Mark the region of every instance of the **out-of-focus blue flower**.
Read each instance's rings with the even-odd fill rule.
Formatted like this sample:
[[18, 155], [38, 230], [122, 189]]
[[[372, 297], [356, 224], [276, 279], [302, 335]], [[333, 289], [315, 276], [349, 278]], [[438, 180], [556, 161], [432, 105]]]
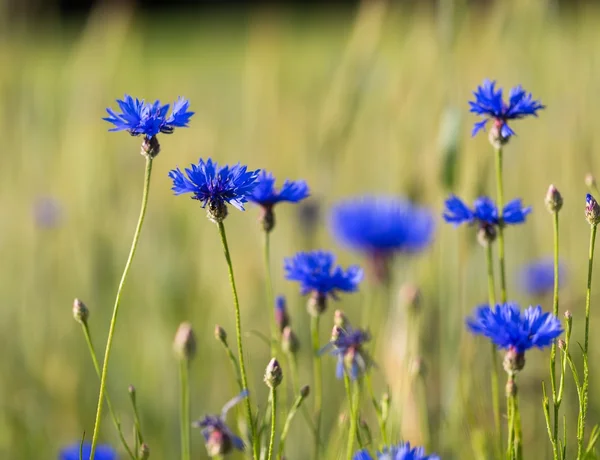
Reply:
[[275, 322], [280, 332], [282, 332], [284, 328], [290, 324], [289, 316], [287, 310], [286, 304], [286, 300], [284, 296], [280, 295], [281, 296], [277, 296], [275, 303], [275, 309], [274, 313], [275, 317]]
[[212, 457], [216, 456], [225, 455], [232, 451], [234, 448], [241, 451], [245, 450], [245, 445], [242, 439], [234, 434], [230, 429], [226, 423], [227, 412], [242, 400], [248, 396], [248, 391], [245, 390], [225, 404], [220, 415], [208, 415], [197, 421], [193, 422], [192, 426], [202, 428], [202, 433], [204, 437], [208, 455]]
[[493, 309], [486, 305], [477, 308], [472, 317], [467, 319], [467, 327], [475, 334], [485, 336], [501, 349], [511, 349], [519, 353], [523, 353], [527, 350], [534, 347], [541, 348], [548, 346], [563, 332], [559, 318], [548, 312], [543, 312], [540, 306], [529, 307], [522, 312], [516, 303], [507, 303], [500, 305], [496, 305]]
[[[406, 442], [384, 448], [376, 453], [376, 460], [440, 460], [440, 457], [436, 455], [426, 455], [423, 447], [411, 447], [410, 443]], [[375, 460], [365, 448], [354, 455], [353, 460]]]
[[[488, 197], [484, 196], [476, 199], [472, 209], [467, 206], [461, 199], [452, 194], [445, 202], [445, 209], [443, 215], [444, 220], [455, 225], [477, 223], [481, 226], [496, 226], [500, 224], [496, 204]], [[527, 215], [531, 212], [531, 207], [523, 207], [520, 199], [515, 199], [506, 204], [503, 209], [502, 223], [512, 225], [524, 223]]]
[[503, 101], [503, 92], [502, 88], [496, 88], [496, 82], [486, 79], [473, 93], [475, 100], [469, 102], [471, 112], [486, 118], [474, 124], [472, 135], [476, 135], [481, 129], [484, 129], [488, 121], [492, 119], [500, 134], [503, 138], [507, 139], [516, 133], [508, 126], [508, 120], [519, 119], [529, 116], [537, 116], [537, 111], [545, 108], [539, 100], [534, 100], [531, 93], [527, 93], [520, 85], [515, 87], [510, 90], [508, 103]]
[[271, 207], [280, 202], [286, 201], [296, 203], [308, 197], [309, 195], [309, 188], [305, 181], [301, 180], [297, 181], [293, 181], [285, 180], [279, 191], [275, 187], [275, 178], [272, 173], [262, 170], [258, 176], [257, 185], [247, 199], [252, 202], [264, 207]]
[[60, 225], [62, 217], [62, 207], [60, 201], [53, 197], [49, 196], [39, 197], [35, 202], [33, 208], [33, 214], [36, 227], [42, 229], [48, 229], [57, 227]]
[[335, 298], [338, 291], [347, 292], [353, 292], [358, 290], [358, 286], [363, 277], [363, 272], [361, 268], [357, 266], [351, 266], [345, 271], [339, 266], [335, 266], [335, 256], [330, 252], [320, 250], [308, 252], [299, 252], [293, 257], [284, 259], [284, 267], [286, 279], [299, 282], [302, 295], [314, 293]]
[[326, 347], [332, 355], [337, 356], [336, 375], [338, 379], [342, 379], [345, 372], [351, 380], [355, 380], [366, 371], [372, 364], [372, 360], [369, 354], [363, 348], [363, 344], [371, 340], [370, 333], [361, 329], [353, 329], [350, 325], [346, 325], [345, 329], [335, 326], [336, 335]]
[[[111, 447], [107, 445], [97, 445], [95, 451], [95, 460], [117, 460], [117, 452]], [[80, 443], [78, 442], [62, 449], [59, 455], [59, 460], [80, 460]], [[91, 442], [84, 442], [82, 448], [82, 459], [89, 459], [91, 452]]]
[[172, 190], [177, 195], [188, 193], [192, 193], [192, 198], [200, 201], [204, 208], [207, 204], [214, 206], [228, 203], [240, 210], [244, 210], [243, 203], [247, 202], [250, 195], [255, 188], [259, 170], [247, 170], [247, 166], [237, 165], [220, 167], [210, 157], [206, 162], [201, 158], [197, 164], [192, 164], [190, 168], [185, 168], [185, 174], [178, 168], [169, 172], [169, 176], [173, 182]]
[[363, 196], [342, 201], [334, 205], [330, 214], [329, 227], [334, 236], [342, 243], [355, 250], [371, 254], [391, 254], [397, 252], [411, 253], [422, 250], [431, 243], [435, 227], [433, 215], [429, 210], [417, 206], [406, 200], [390, 196]]
[[168, 104], [162, 105], [158, 99], [153, 104], [147, 103], [143, 100], [135, 99], [126, 94], [123, 100], [117, 100], [121, 112], [117, 113], [110, 108], [105, 109], [110, 116], [102, 119], [114, 125], [109, 131], [119, 131], [126, 130], [132, 135], [144, 135], [150, 138], [155, 137], [158, 133], [171, 134], [176, 127], [187, 127], [190, 119], [194, 113], [189, 111], [189, 100], [180, 97], [173, 105], [173, 110], [169, 116], [167, 116], [170, 105]]
[[[554, 284], [554, 261], [552, 257], [549, 257], [532, 262], [526, 265], [520, 270], [518, 280], [519, 284], [523, 290], [532, 295], [540, 296], [549, 293], [553, 292]], [[559, 288], [564, 279], [565, 267], [559, 261]]]

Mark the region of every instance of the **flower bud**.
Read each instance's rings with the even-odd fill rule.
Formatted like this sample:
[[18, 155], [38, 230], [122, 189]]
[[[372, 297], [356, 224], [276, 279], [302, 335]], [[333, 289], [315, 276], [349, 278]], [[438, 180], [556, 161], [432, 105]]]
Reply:
[[585, 183], [588, 188], [595, 188], [596, 186], [596, 182], [595, 178], [591, 173], [587, 173], [584, 180]]
[[587, 220], [590, 225], [595, 226], [600, 222], [600, 206], [595, 199], [591, 194], [586, 194], [586, 200], [585, 215]]
[[219, 325], [215, 325], [214, 336], [215, 334], [215, 339], [220, 342], [224, 345], [227, 346], [227, 334], [225, 330]]
[[566, 349], [566, 343], [563, 339], [559, 339], [558, 341], [558, 345], [559, 349], [564, 350]]
[[293, 331], [290, 326], [286, 326], [282, 332], [281, 343], [282, 351], [285, 353], [294, 354], [298, 352], [300, 346], [299, 341], [296, 335]]
[[275, 322], [280, 332], [282, 332], [286, 326], [290, 324], [289, 316], [287, 310], [285, 297], [280, 295], [276, 298], [274, 316], [275, 314]]
[[196, 339], [191, 324], [188, 322], [184, 322], [180, 324], [176, 334], [173, 345], [175, 353], [179, 359], [183, 359], [189, 361], [194, 357], [196, 350]]
[[419, 288], [415, 285], [411, 283], [404, 283], [400, 288], [399, 292], [399, 296], [400, 304], [405, 308], [413, 312], [418, 312], [420, 308], [421, 302], [421, 292]]
[[561, 209], [563, 204], [563, 200], [562, 196], [558, 190], [554, 185], [550, 185], [547, 192], [545, 199], [545, 204], [549, 212], [553, 213], [557, 212]]
[[497, 233], [496, 228], [494, 225], [483, 224], [479, 229], [477, 233], [477, 239], [481, 246], [487, 247], [495, 241]]
[[510, 375], [512, 375], [523, 369], [525, 362], [525, 356], [524, 352], [519, 352], [514, 348], [512, 347], [507, 350], [503, 363], [504, 370]]
[[272, 358], [267, 367], [265, 371], [264, 381], [269, 388], [273, 389], [280, 385], [281, 381], [282, 383], [283, 375], [282, 370], [278, 362], [275, 358]]
[[310, 392], [310, 388], [308, 385], [304, 385], [300, 390], [300, 394], [302, 398], [307, 398]]
[[218, 224], [222, 222], [226, 218], [228, 214], [228, 210], [227, 206], [225, 202], [220, 200], [210, 200], [206, 206], [207, 218], [214, 223]]
[[564, 314], [565, 319], [568, 321], [572, 320], [572, 312], [571, 314], [570, 310], [566, 310]]
[[148, 445], [144, 443], [142, 443], [139, 449], [139, 459], [141, 460], [145, 460], [149, 459], [150, 455], [150, 449]]
[[347, 317], [346, 316], [343, 311], [338, 309], [334, 313], [334, 325], [342, 329], [347, 329], [348, 323]]
[[89, 310], [82, 301], [76, 298], [73, 303], [73, 315], [75, 320], [81, 324], [86, 324], [89, 317]]

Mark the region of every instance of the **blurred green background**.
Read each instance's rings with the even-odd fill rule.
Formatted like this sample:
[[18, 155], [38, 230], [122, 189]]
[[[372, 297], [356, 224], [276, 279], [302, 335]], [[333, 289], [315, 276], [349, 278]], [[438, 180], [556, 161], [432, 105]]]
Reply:
[[[370, 0], [342, 10], [331, 7], [307, 11], [259, 8], [240, 14], [141, 14], [130, 6], [98, 6], [82, 24], [0, 21], [0, 122], [1, 126], [0, 213], [0, 459], [54, 459], [60, 447], [93, 430], [98, 384], [79, 325], [71, 317], [72, 298], [80, 297], [91, 310], [90, 326], [98, 351], [103, 350], [117, 284], [128, 252], [141, 198], [144, 159], [139, 155], [140, 139], [109, 132], [103, 110], [124, 94], [171, 103], [179, 94], [190, 99], [195, 115], [189, 128], [161, 138], [162, 152], [155, 161], [147, 219], [123, 299], [110, 366], [108, 390], [128, 431], [132, 423], [126, 386], [136, 385], [144, 434], [155, 459], [178, 458], [178, 366], [172, 354], [172, 340], [179, 322], [191, 320], [198, 338], [198, 354], [192, 366], [192, 416], [214, 413], [236, 392], [224, 352], [213, 336], [214, 324], [221, 324], [233, 336], [233, 307], [217, 232], [197, 202], [172, 196], [167, 171], [210, 156], [223, 163], [238, 162], [273, 171], [278, 178], [306, 178], [312, 189], [311, 203], [321, 210], [317, 229], [301, 225], [298, 207], [279, 206], [272, 252], [275, 292], [286, 294], [296, 330], [303, 344], [301, 381], [310, 384], [308, 317], [296, 286], [282, 278], [282, 259], [300, 250], [321, 247], [336, 250], [343, 264], [365, 262], [336, 244], [325, 229], [327, 207], [338, 198], [369, 192], [405, 195], [441, 214], [444, 199], [452, 190], [469, 201], [483, 193], [494, 195], [493, 156], [485, 135], [471, 139], [470, 92], [486, 77], [507, 88], [520, 83], [548, 106], [538, 118], [514, 123], [517, 134], [505, 151], [505, 198], [520, 197], [535, 208], [527, 223], [506, 233], [510, 298], [524, 304], [540, 302], [551, 310], [551, 299], [532, 299], [519, 292], [515, 275], [522, 264], [552, 252], [552, 221], [542, 202], [549, 183], [555, 183], [566, 201], [561, 216], [561, 254], [569, 275], [561, 293], [561, 313], [570, 308], [575, 318], [574, 340], [581, 340], [589, 226], [584, 219], [585, 173], [598, 172], [600, 84], [600, 9], [589, 4], [561, 13], [550, 1], [518, 0], [467, 6], [462, 2], [404, 6]], [[422, 288], [421, 355], [428, 368], [424, 398], [428, 409], [429, 448], [447, 459], [486, 458], [485, 435], [492, 427], [488, 372], [488, 344], [465, 333], [463, 316], [487, 299], [483, 251], [476, 243], [473, 229], [455, 229], [439, 221], [435, 244], [426, 253], [396, 263], [394, 293], [407, 281]], [[406, 316], [395, 296], [386, 327], [372, 331], [379, 343], [374, 374], [377, 393], [391, 385], [395, 439], [428, 442], [414, 388], [406, 384]], [[250, 205], [244, 214], [233, 210], [226, 222], [238, 283], [245, 331], [268, 331], [258, 211]], [[551, 457], [541, 405], [541, 379], [547, 380], [547, 353], [531, 352], [519, 380], [526, 456], [538, 459]], [[333, 450], [340, 437], [337, 418], [344, 409], [342, 383], [334, 380], [334, 358], [325, 357], [325, 432]], [[269, 357], [268, 347], [250, 332], [246, 339], [254, 399], [264, 408], [267, 392], [261, 378]], [[327, 341], [333, 309], [339, 306], [357, 324], [377, 287], [366, 281], [360, 294], [344, 296], [323, 319], [322, 342]], [[600, 344], [592, 332], [590, 429], [600, 415]], [[298, 416], [288, 442], [288, 460], [311, 458], [309, 433]], [[575, 438], [576, 395], [569, 375], [565, 407], [571, 444]], [[192, 432], [194, 458], [206, 458], [200, 431]], [[119, 446], [107, 413], [101, 440]]]

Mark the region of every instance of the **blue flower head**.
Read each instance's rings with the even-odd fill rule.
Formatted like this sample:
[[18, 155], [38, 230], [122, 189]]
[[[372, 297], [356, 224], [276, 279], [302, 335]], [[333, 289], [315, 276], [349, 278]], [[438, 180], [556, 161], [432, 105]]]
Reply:
[[202, 433], [204, 437], [208, 455], [211, 457], [225, 455], [231, 452], [234, 448], [242, 452], [245, 448], [243, 440], [232, 432], [226, 423], [227, 412], [235, 405], [248, 396], [248, 391], [245, 390], [225, 404], [220, 415], [208, 415], [192, 424], [195, 427], [202, 428]]
[[[440, 457], [436, 455], [426, 455], [423, 447], [411, 447], [410, 443], [400, 443], [396, 445], [385, 447], [377, 453], [376, 460], [440, 460]], [[375, 460], [365, 448], [354, 455], [353, 460]]]
[[201, 202], [203, 207], [208, 207], [207, 212], [210, 219], [216, 222], [222, 221], [227, 215], [226, 202], [240, 210], [244, 210], [243, 203], [247, 202], [250, 195], [256, 185], [259, 170], [247, 170], [246, 166], [237, 165], [220, 167], [209, 158], [206, 162], [201, 158], [197, 164], [192, 164], [190, 168], [185, 168], [185, 174], [178, 168], [170, 171], [169, 176], [173, 182], [172, 190], [177, 195], [188, 193], [192, 193], [192, 198]]
[[[522, 312], [516, 303], [506, 303], [501, 305], [496, 305], [493, 309], [486, 305], [477, 308], [472, 317], [468, 318], [466, 322], [468, 327], [472, 333], [485, 336], [500, 348], [521, 356], [528, 350], [534, 347], [541, 348], [549, 346], [563, 331], [559, 319], [550, 313], [542, 311], [541, 306], [529, 307]], [[524, 364], [524, 357], [521, 365], [516, 370], [520, 370]]]
[[318, 250], [310, 252], [299, 252], [293, 257], [284, 259], [284, 267], [286, 279], [299, 282], [302, 295], [311, 294], [312, 300], [309, 304], [311, 314], [320, 314], [325, 310], [327, 297], [329, 296], [335, 299], [337, 292], [353, 292], [358, 290], [358, 286], [363, 277], [363, 270], [357, 266], [351, 266], [345, 271], [339, 266], [335, 266], [335, 255], [326, 251]]
[[286, 300], [284, 296], [281, 295], [276, 298], [274, 316], [275, 314], [275, 322], [280, 332], [282, 332], [284, 328], [290, 324], [289, 316], [287, 310], [286, 304]]
[[275, 179], [272, 174], [263, 170], [259, 173], [257, 184], [252, 193], [249, 195], [248, 200], [262, 206], [261, 222], [265, 231], [269, 232], [274, 228], [275, 222], [275, 217], [273, 211], [273, 207], [278, 203], [286, 201], [293, 203], [299, 202], [309, 196], [309, 188], [305, 181], [285, 181], [278, 191], [275, 187]]
[[502, 88], [496, 88], [496, 81], [491, 81], [486, 79], [473, 93], [475, 100], [469, 102], [470, 108], [470, 112], [480, 116], [485, 117], [482, 121], [475, 123], [472, 132], [473, 136], [486, 126], [487, 123], [491, 118], [494, 122], [494, 126], [500, 145], [507, 142], [510, 137], [516, 133], [508, 125], [508, 120], [520, 119], [529, 116], [537, 116], [537, 111], [545, 108], [539, 100], [534, 100], [531, 93], [527, 93], [520, 85], [515, 87], [510, 90], [508, 103], [503, 100], [503, 92]]
[[369, 354], [364, 350], [363, 345], [371, 339], [370, 335], [367, 331], [360, 329], [354, 329], [347, 323], [345, 328], [334, 326], [331, 342], [324, 348], [330, 350], [330, 353], [338, 358], [336, 369], [336, 377], [341, 380], [346, 373], [351, 380], [355, 380], [369, 369], [373, 363]]
[[[522, 289], [530, 295], [541, 296], [553, 292], [554, 284], [554, 261], [552, 257], [548, 257], [540, 260], [534, 261], [524, 266], [519, 273], [518, 281]], [[565, 266], [559, 262], [559, 288], [563, 281], [565, 274]]]
[[[118, 458], [116, 450], [107, 445], [97, 445], [95, 451], [95, 460], [117, 460]], [[62, 449], [59, 455], [59, 460], [80, 460], [80, 443], [78, 442]], [[87, 459], [91, 456], [91, 442], [84, 442], [82, 448], [82, 458]]]

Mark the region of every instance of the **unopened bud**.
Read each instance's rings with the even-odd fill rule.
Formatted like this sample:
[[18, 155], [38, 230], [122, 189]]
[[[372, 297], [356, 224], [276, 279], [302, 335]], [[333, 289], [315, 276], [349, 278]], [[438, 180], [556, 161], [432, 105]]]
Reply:
[[139, 451], [139, 459], [141, 460], [145, 460], [149, 459], [150, 455], [150, 449], [148, 445], [144, 443], [142, 444], [141, 445]]
[[176, 334], [173, 345], [174, 350], [179, 359], [191, 360], [194, 356], [196, 351], [196, 339], [191, 324], [188, 322], [184, 322], [180, 324]]
[[587, 194], [586, 197], [585, 216], [590, 225], [595, 226], [600, 222], [600, 206], [595, 199], [591, 194]]
[[275, 304], [275, 312], [274, 310], [275, 320], [276, 324], [280, 332], [282, 332], [284, 328], [290, 324], [289, 316], [287, 311], [286, 300], [284, 296], [277, 296]]
[[287, 353], [294, 354], [298, 352], [300, 344], [298, 338], [289, 325], [283, 329], [281, 341], [282, 352]]
[[342, 329], [347, 329], [348, 323], [347, 317], [346, 316], [343, 311], [338, 309], [334, 313], [334, 325], [337, 326]]
[[221, 222], [226, 218], [228, 214], [228, 210], [227, 206], [225, 202], [221, 200], [210, 200], [206, 206], [207, 218], [212, 222], [217, 224]]
[[570, 310], [566, 310], [564, 314], [565, 319], [568, 321], [572, 320], [572, 312], [571, 314]]
[[487, 247], [495, 241], [497, 233], [495, 225], [483, 224], [479, 229], [477, 233], [477, 239], [481, 246]]
[[565, 350], [566, 348], [566, 343], [563, 339], [559, 339], [558, 342], [558, 346], [561, 350]]
[[558, 212], [562, 207], [563, 203], [563, 199], [559, 191], [554, 185], [550, 185], [547, 192], [545, 199], [545, 204], [548, 210], [552, 213]]
[[595, 188], [596, 186], [596, 182], [595, 178], [591, 173], [587, 173], [584, 180], [587, 187], [590, 188]]
[[74, 319], [78, 322], [82, 324], [86, 324], [89, 317], [89, 310], [82, 301], [76, 298], [73, 303], [73, 313]]
[[282, 382], [283, 376], [282, 370], [278, 362], [275, 358], [272, 358], [267, 367], [265, 371], [264, 380], [268, 387], [272, 389], [276, 388]]
[[521, 370], [522, 370], [525, 364], [525, 356], [524, 352], [520, 352], [515, 349], [511, 347], [507, 351], [503, 363], [504, 370], [510, 375], [512, 375]]
[[216, 340], [224, 344], [225, 345], [227, 345], [227, 334], [225, 330], [219, 325], [215, 325], [214, 335]]
[[158, 155], [160, 151], [160, 145], [156, 136], [149, 137], [145, 135], [141, 148], [141, 154], [152, 159]]
[[310, 392], [310, 388], [308, 385], [304, 385], [300, 390], [300, 395], [304, 398], [308, 397], [308, 396]]
[[415, 285], [411, 283], [404, 283], [400, 288], [399, 292], [399, 296], [400, 304], [405, 308], [411, 311], [418, 312], [420, 308], [421, 304], [421, 292], [419, 288]]

